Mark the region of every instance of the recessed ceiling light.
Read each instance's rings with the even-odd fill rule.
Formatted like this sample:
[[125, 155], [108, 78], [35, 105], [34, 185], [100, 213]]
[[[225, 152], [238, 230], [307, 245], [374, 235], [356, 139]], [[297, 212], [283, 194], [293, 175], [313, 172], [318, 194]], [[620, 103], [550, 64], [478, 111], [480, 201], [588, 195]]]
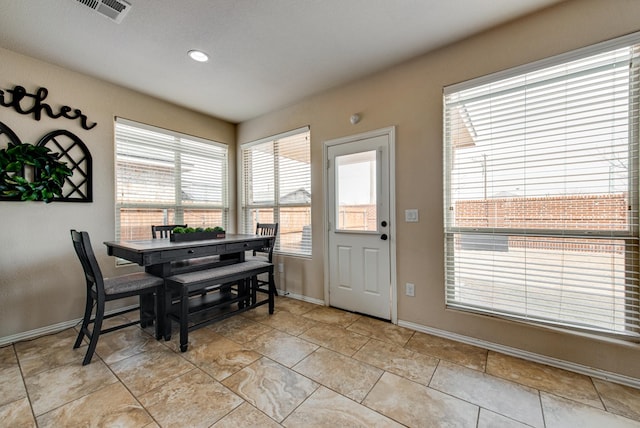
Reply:
[[205, 53], [201, 51], [197, 50], [189, 50], [188, 53], [189, 57], [196, 61], [201, 62], [207, 62], [209, 58], [209, 56]]

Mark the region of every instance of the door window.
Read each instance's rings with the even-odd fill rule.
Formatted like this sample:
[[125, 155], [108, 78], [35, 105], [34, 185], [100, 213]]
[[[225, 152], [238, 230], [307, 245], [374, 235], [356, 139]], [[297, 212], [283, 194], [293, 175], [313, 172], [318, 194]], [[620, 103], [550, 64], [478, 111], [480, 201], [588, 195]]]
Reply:
[[377, 199], [376, 166], [377, 154], [376, 150], [337, 156], [335, 157], [336, 171], [336, 220], [337, 230], [344, 231], [361, 231], [365, 232], [372, 231], [377, 231]]

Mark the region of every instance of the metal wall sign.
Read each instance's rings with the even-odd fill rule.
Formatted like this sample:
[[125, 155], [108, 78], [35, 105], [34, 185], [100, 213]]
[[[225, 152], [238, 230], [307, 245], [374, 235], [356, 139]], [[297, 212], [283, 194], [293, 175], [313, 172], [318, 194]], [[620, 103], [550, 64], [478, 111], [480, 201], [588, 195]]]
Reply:
[[[92, 157], [87, 147], [79, 137], [67, 130], [57, 130], [44, 135], [35, 145], [49, 148], [59, 162], [64, 162], [73, 174], [65, 178], [61, 196], [53, 198], [52, 201], [65, 202], [93, 202], [92, 187]], [[15, 132], [5, 124], [0, 121], [0, 147], [6, 147], [9, 143], [16, 144], [23, 144]], [[15, 172], [28, 180], [38, 176], [37, 170], [29, 177], [28, 171], [23, 166], [20, 171]], [[20, 197], [8, 197], [0, 196], [0, 201], [21, 201]]]
[[[73, 173], [65, 178], [61, 196], [49, 200], [63, 202], [92, 202], [92, 157], [87, 147], [79, 137], [70, 131], [60, 129], [44, 135], [35, 145], [47, 147], [59, 162], [63, 162]], [[34, 93], [30, 93], [22, 86], [16, 85], [11, 89], [0, 89], [0, 106], [13, 109], [17, 113], [24, 115], [31, 115], [34, 120], [39, 121], [43, 117], [54, 119], [62, 118], [79, 121], [79, 125], [85, 130], [91, 130], [97, 126], [97, 122], [91, 122], [85, 114], [79, 109], [64, 105], [55, 107], [45, 101], [49, 94], [48, 88], [39, 87]], [[17, 175], [24, 178], [23, 184], [38, 188], [39, 184], [34, 177], [40, 177], [37, 167], [27, 167], [23, 164], [18, 168], [14, 162], [13, 169], [4, 170], [6, 176], [11, 177]], [[22, 145], [20, 139], [14, 131], [4, 123], [0, 122], [0, 148], [13, 144]], [[0, 201], [21, 201], [19, 196], [0, 196]]]
[[48, 118], [56, 119], [61, 117], [72, 120], [79, 119], [81, 127], [86, 130], [92, 130], [97, 124], [96, 122], [90, 123], [86, 115], [84, 115], [80, 109], [73, 109], [72, 107], [64, 105], [55, 110], [52, 106], [44, 102], [48, 95], [48, 89], [41, 87], [33, 94], [28, 93], [26, 89], [20, 85], [16, 85], [13, 89], [0, 90], [0, 105], [4, 107], [12, 108], [18, 113], [25, 115], [32, 115], [35, 120], [39, 121], [44, 113]]

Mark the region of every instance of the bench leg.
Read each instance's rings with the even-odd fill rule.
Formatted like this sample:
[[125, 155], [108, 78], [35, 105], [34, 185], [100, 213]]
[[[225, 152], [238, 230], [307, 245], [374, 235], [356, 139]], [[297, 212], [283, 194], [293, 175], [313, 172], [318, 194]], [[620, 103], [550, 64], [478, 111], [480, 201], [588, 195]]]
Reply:
[[238, 304], [239, 309], [242, 309], [246, 307], [250, 306], [250, 302], [248, 300], [248, 289], [247, 285], [248, 285], [247, 281], [241, 278], [237, 283], [237, 290], [239, 299]]
[[242, 280], [242, 281], [244, 285], [243, 292], [244, 299], [244, 303], [245, 307], [251, 307], [253, 304], [251, 296], [253, 295], [251, 293], [253, 285], [250, 278], [246, 278]]
[[245, 286], [244, 290], [245, 302], [245, 306], [250, 308], [254, 306], [255, 301], [252, 297], [252, 292], [254, 285], [251, 279], [252, 278], [244, 278], [243, 281]]
[[183, 286], [181, 291], [180, 306], [180, 352], [186, 352], [188, 345], [188, 318], [189, 294], [186, 286]]
[[172, 309], [172, 289], [164, 289], [164, 309], [163, 313], [164, 317], [163, 327], [164, 333], [164, 340], [168, 342], [171, 338], [171, 332], [172, 324], [171, 320], [168, 316], [168, 312]]
[[257, 275], [255, 275], [247, 279], [247, 283], [250, 284], [249, 289], [250, 287], [250, 304], [253, 308], [256, 305], [257, 301], [257, 292], [259, 285]]
[[269, 272], [269, 283], [268, 302], [269, 314], [273, 314], [274, 312], [275, 301], [276, 289], [275, 285], [273, 267]]

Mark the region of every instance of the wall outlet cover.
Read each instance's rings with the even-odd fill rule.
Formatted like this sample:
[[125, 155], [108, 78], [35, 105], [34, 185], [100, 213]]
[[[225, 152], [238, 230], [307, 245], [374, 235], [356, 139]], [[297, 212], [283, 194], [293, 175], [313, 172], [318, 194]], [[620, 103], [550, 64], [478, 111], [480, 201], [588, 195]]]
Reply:
[[419, 220], [419, 214], [418, 209], [408, 209], [406, 210], [405, 211], [405, 222], [418, 222]]
[[415, 285], [412, 283], [406, 283], [405, 287], [406, 295], [409, 296], [415, 296]]

